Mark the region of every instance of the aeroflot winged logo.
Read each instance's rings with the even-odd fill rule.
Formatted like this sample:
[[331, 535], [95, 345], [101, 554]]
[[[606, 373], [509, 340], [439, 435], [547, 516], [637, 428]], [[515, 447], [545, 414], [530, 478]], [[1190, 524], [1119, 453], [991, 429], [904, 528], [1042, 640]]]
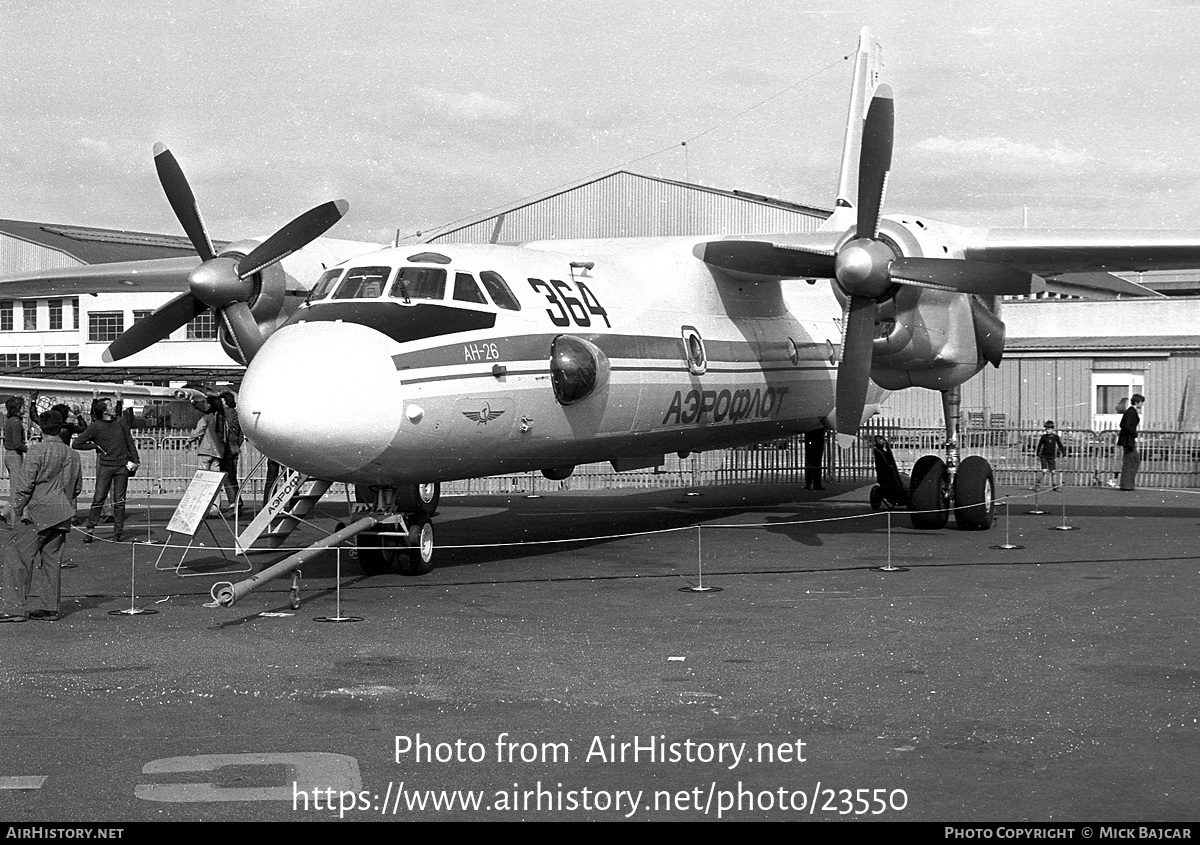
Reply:
[[486, 403], [477, 411], [463, 411], [462, 414], [469, 419], [481, 425], [485, 425], [489, 422], [503, 415], [505, 410], [492, 410], [490, 404]]

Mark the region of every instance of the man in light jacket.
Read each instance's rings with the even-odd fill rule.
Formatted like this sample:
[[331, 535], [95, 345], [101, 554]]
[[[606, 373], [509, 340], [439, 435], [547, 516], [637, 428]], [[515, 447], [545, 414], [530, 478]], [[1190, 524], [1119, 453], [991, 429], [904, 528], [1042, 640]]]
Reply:
[[[29, 448], [22, 469], [13, 483], [9, 521], [16, 524], [15, 538], [5, 551], [3, 566], [3, 605], [0, 609], [0, 622], [22, 622], [29, 618], [54, 621], [60, 617], [61, 569], [63, 550], [75, 513], [74, 502], [82, 491], [82, 474], [80, 456], [59, 438], [62, 421], [59, 412], [47, 411], [39, 420], [45, 439]], [[30, 593], [37, 593], [39, 600], [33, 608], [28, 607]]]

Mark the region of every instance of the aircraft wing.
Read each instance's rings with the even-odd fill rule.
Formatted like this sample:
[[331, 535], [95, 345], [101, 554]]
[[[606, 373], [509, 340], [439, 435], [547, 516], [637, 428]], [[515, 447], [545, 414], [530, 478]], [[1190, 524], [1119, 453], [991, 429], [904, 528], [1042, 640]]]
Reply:
[[1048, 292], [1095, 299], [1115, 299], [1123, 297], [1163, 297], [1167, 295], [1109, 273], [1095, 272], [1087, 273], [1068, 273], [1046, 278], [1046, 288]]
[[0, 298], [14, 298], [65, 295], [73, 296], [102, 293], [121, 293], [158, 291], [174, 293], [187, 288], [188, 273], [201, 263], [198, 255], [171, 258], [89, 265], [43, 270], [0, 277]]
[[[989, 228], [965, 230], [958, 246], [963, 260], [998, 265], [1010, 265], [1047, 279], [1047, 290], [1078, 295], [1157, 296], [1156, 292], [1111, 274], [1115, 271], [1187, 270], [1200, 268], [1200, 234], [1194, 232], [1159, 230]], [[819, 232], [738, 237], [702, 242], [693, 247], [695, 257], [742, 281], [752, 282], [788, 278], [834, 278], [837, 233]]]
[[1011, 264], [1041, 276], [1055, 276], [1068, 273], [1167, 270], [1184, 270], [1200, 268], [1200, 233], [1184, 231], [1154, 230], [989, 228], [970, 230], [964, 238], [963, 255], [964, 259]]
[[176, 388], [90, 381], [81, 381], [28, 377], [0, 376], [0, 393], [35, 394], [63, 399], [81, 400], [106, 395], [119, 395], [129, 404], [141, 404], [154, 400], [185, 399], [190, 400], [204, 396], [202, 392], [192, 388]]

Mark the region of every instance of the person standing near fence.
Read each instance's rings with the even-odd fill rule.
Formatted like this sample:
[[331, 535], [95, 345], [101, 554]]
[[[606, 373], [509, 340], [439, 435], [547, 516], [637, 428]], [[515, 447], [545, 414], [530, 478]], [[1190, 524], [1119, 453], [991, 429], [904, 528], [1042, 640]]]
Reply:
[[[23, 422], [21, 418], [24, 402], [23, 398], [14, 396], [5, 401], [6, 416], [3, 429], [4, 464], [9, 478], [10, 499], [14, 483], [20, 471], [27, 448]], [[5, 512], [0, 512], [0, 519], [4, 519]]]
[[[10, 520], [16, 527], [14, 538], [5, 551], [3, 565], [3, 603], [0, 607], [0, 622], [22, 622], [29, 618], [54, 621], [60, 618], [61, 570], [63, 549], [75, 514], [75, 501], [83, 489], [80, 457], [59, 438], [61, 415], [49, 410], [40, 417], [40, 426], [47, 438], [30, 448], [21, 471], [13, 482]], [[28, 608], [29, 595], [35, 591], [39, 598], [38, 607]]]
[[825, 450], [826, 434], [824, 427], [805, 432], [804, 437], [805, 469], [805, 489], [823, 490], [822, 471], [822, 462]]
[[1060, 455], [1066, 456], [1066, 450], [1059, 436], [1055, 430], [1055, 424], [1053, 420], [1047, 420], [1044, 424], [1045, 431], [1039, 439], [1035, 451], [1036, 455], [1039, 461], [1041, 472], [1031, 489], [1036, 491], [1039, 486], [1044, 486], [1048, 479], [1053, 485], [1053, 490], [1058, 490], [1061, 485], [1056, 473], [1056, 458]]
[[1130, 405], [1122, 415], [1117, 443], [1122, 450], [1122, 465], [1119, 486], [1122, 491], [1132, 491], [1136, 489], [1136, 478], [1141, 462], [1141, 457], [1136, 444], [1141, 417], [1141, 409], [1146, 397], [1140, 394], [1134, 394], [1130, 399]]
[[243, 506], [240, 496], [240, 484], [238, 478], [238, 468], [239, 458], [244, 439], [238, 416], [236, 398], [232, 391], [221, 392], [218, 398], [221, 405], [225, 453], [220, 463], [220, 469], [225, 472], [228, 480], [232, 482], [234, 493], [227, 516], [232, 516], [235, 508], [240, 510]]
[[4, 423], [3, 433], [4, 449], [4, 464], [10, 478], [10, 488], [20, 471], [27, 449], [27, 445], [22, 417], [24, 403], [24, 399], [20, 397], [11, 397], [6, 401], [5, 406], [7, 416]]
[[200, 470], [225, 472], [223, 487], [227, 502], [226, 508], [221, 510], [221, 514], [227, 518], [234, 514], [238, 501], [238, 492], [235, 479], [224, 469], [228, 447], [227, 443], [226, 422], [223, 404], [218, 396], [209, 394], [202, 403], [197, 402], [196, 407], [203, 411], [203, 415], [198, 422], [188, 443], [197, 447], [198, 466]]
[[101, 398], [93, 401], [91, 411], [93, 420], [75, 440], [72, 448], [83, 451], [93, 450], [97, 452], [95, 488], [86, 527], [84, 542], [89, 544], [94, 538], [94, 530], [101, 518], [104, 504], [111, 489], [113, 500], [114, 541], [124, 541], [124, 526], [128, 480], [131, 474], [135, 473], [140, 463], [140, 457], [130, 431], [124, 420], [118, 417], [115, 404], [111, 399]]

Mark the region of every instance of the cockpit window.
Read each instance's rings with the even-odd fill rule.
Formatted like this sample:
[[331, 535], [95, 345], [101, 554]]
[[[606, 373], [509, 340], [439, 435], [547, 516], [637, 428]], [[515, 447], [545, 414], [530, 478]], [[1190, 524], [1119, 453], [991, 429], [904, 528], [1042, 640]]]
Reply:
[[412, 299], [439, 300], [444, 299], [446, 284], [446, 271], [440, 268], [402, 267], [389, 292], [389, 296], [399, 298], [408, 301]]
[[504, 309], [517, 311], [521, 310], [521, 305], [506, 283], [500, 275], [493, 271], [482, 271], [480, 275], [480, 280], [496, 305]]
[[391, 272], [391, 268], [386, 266], [355, 267], [347, 271], [345, 276], [333, 295], [333, 299], [351, 299], [376, 298], [382, 295]]
[[325, 298], [333, 287], [343, 270], [339, 268], [326, 271], [318, 280], [312, 289], [309, 296], [309, 300], [317, 300]]
[[453, 300], [482, 304], [488, 304], [472, 274], [459, 272], [455, 276], [453, 295]]

